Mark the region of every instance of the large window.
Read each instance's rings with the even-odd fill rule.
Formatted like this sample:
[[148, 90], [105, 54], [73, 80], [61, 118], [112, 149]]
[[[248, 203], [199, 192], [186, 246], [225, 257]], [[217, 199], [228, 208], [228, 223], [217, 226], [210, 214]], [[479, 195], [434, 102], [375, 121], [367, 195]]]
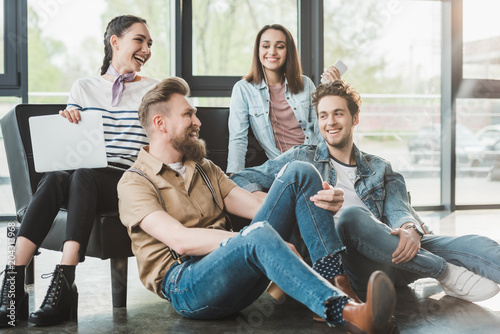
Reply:
[[76, 79], [88, 76], [99, 75], [103, 57], [103, 35], [107, 24], [114, 16], [132, 13], [147, 20], [153, 39], [152, 57], [145, 66], [141, 74], [160, 79], [170, 76], [171, 70], [171, 60], [170, 39], [171, 33], [170, 14], [171, 10], [170, 0], [145, 0], [141, 1], [105, 0], [78, 0], [64, 1], [42, 0], [28, 0], [29, 44], [28, 54], [29, 64], [29, 79], [30, 103], [65, 103], [67, 99], [67, 93]]
[[456, 187], [456, 201], [458, 205], [489, 204], [500, 204], [500, 99], [457, 99], [456, 152], [456, 164], [457, 168]]
[[[25, 12], [25, 3], [22, 1], [12, 1], [0, 0], [0, 119], [17, 104], [21, 102], [20, 96], [25, 96], [22, 89], [26, 90], [26, 85], [21, 81], [26, 78], [26, 73], [22, 71], [22, 67], [25, 62], [25, 55], [22, 51], [21, 45], [26, 44], [25, 26], [20, 18]], [[0, 129], [0, 216], [14, 216], [15, 210], [8, 169], [2, 134]]]
[[[76, 79], [87, 76], [98, 75], [103, 56], [103, 35], [107, 22], [115, 16], [132, 13], [147, 19], [154, 42], [153, 49], [153, 56], [145, 66], [141, 74], [161, 79], [171, 75], [171, 27], [169, 20], [171, 12], [170, 0], [129, 1], [117, 0], [28, 0], [28, 40], [29, 103], [66, 103], [69, 90]], [[0, 132], [0, 216], [10, 216], [15, 214], [15, 210], [2, 136]], [[16, 97], [0, 97], [0, 118], [22, 100]], [[15, 40], [7, 37], [16, 35], [15, 30], [5, 33], [3, 29], [4, 24], [0, 24], [0, 41], [8, 41], [0, 44], [0, 48], [11, 45]], [[5, 73], [5, 53], [0, 51], [0, 79]], [[4, 10], [4, 1], [0, 0], [0, 12]], [[1, 13], [0, 20], [12, 17]], [[17, 75], [16, 65], [13, 72]]]
[[497, 0], [463, 0], [463, 77], [473, 79], [500, 79], [500, 27], [498, 24], [498, 14], [500, 11], [500, 2]]
[[0, 74], [6, 73], [5, 72], [5, 57], [4, 53], [5, 47], [4, 48], [5, 40], [5, 32], [4, 25], [5, 27], [4, 10], [4, 0], [0, 0]]
[[0, 0], [0, 96], [21, 95], [21, 82], [19, 74], [22, 60], [21, 44], [26, 42], [26, 38], [23, 21], [17, 19], [25, 12], [25, 5], [22, 0], [16, 1], [10, 1]]
[[[183, 58], [190, 57], [192, 61], [184, 64], [182, 75], [191, 84], [196, 106], [209, 106], [228, 107], [230, 102], [229, 96], [234, 83], [249, 72], [252, 61], [255, 38], [259, 30], [264, 26], [270, 24], [280, 24], [286, 27], [292, 34], [298, 47], [298, 21], [297, 0], [256, 0], [252, 1], [230, 0], [193, 0], [191, 4], [185, 1], [184, 5], [189, 6], [190, 16], [185, 18], [191, 17], [191, 25], [184, 26], [192, 31], [192, 36], [183, 37]], [[206, 93], [215, 88], [216, 92]]]
[[193, 75], [212, 76], [244, 76], [250, 68], [253, 52], [255, 36], [264, 25], [276, 23], [281, 24], [289, 29], [297, 42], [297, 0], [255, 0], [251, 1], [231, 0], [193, 0], [193, 36], [192, 40], [193, 60]]
[[461, 52], [453, 54], [456, 67], [453, 73], [455, 82], [459, 82], [457, 89], [458, 98], [454, 108], [456, 118], [455, 141], [456, 145], [455, 154], [456, 187], [455, 200], [457, 205], [466, 208], [476, 205], [498, 205], [500, 201], [500, 193], [498, 189], [500, 177], [500, 31], [495, 14], [500, 8], [500, 2], [493, 0], [458, 0], [454, 2], [457, 8], [456, 14], [462, 16], [461, 43]]
[[361, 93], [363, 100], [360, 117], [360, 122], [355, 132], [355, 141], [361, 150], [381, 156], [389, 160], [394, 168], [405, 176], [412, 198], [412, 205], [440, 205], [440, 134], [441, 32], [441, 3], [437, 1], [400, 1], [356, 0], [347, 2], [338, 0], [324, 0], [324, 57], [325, 65], [332, 64], [340, 58], [349, 68], [343, 78], [350, 83]]
[[[497, 0], [310, 0], [65, 0], [0, 0], [0, 84], [0, 111], [0, 117], [19, 102], [39, 103], [65, 103], [72, 84], [77, 78], [99, 74], [103, 53], [102, 37], [107, 23], [113, 16], [132, 13], [147, 19], [154, 40], [153, 55], [141, 74], [161, 79], [174, 74], [184, 77], [190, 83], [196, 106], [228, 107], [232, 85], [250, 69], [255, 35], [266, 24], [281, 23], [291, 31], [299, 48], [305, 72], [318, 84], [318, 71], [340, 59], [350, 67], [343, 78], [353, 84], [363, 97], [361, 121], [355, 132], [355, 142], [361, 149], [384, 157], [405, 176], [414, 206], [463, 208], [481, 204], [500, 205], [498, 190], [500, 144], [496, 142], [500, 117], [500, 30], [495, 16], [500, 8]], [[0, 147], [0, 199], [6, 206], [0, 206], [0, 214], [12, 215], [14, 211], [8, 184], [9, 180], [3, 147]]]

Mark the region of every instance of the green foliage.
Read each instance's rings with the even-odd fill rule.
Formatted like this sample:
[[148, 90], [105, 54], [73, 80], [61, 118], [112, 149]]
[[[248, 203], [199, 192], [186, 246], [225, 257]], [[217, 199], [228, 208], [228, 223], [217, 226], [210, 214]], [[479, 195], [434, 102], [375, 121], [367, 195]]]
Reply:
[[[45, 36], [41, 36], [41, 31], [38, 26], [38, 15], [32, 10], [28, 27], [28, 34], [29, 38], [28, 49], [28, 57], [29, 79], [28, 83], [29, 91], [66, 91], [70, 89], [64, 85], [64, 74], [62, 68], [58, 66], [56, 56], [67, 52], [64, 44], [60, 42]], [[52, 100], [49, 98], [43, 98], [36, 101], [40, 103], [47, 103]]]
[[[386, 56], [392, 50], [386, 50], [387, 44], [381, 48], [380, 43], [398, 17], [397, 8], [389, 7], [403, 2], [398, 1], [358, 0], [345, 1], [335, 0], [324, 0], [324, 33], [325, 67], [341, 59], [350, 67], [344, 78], [363, 93], [439, 93], [440, 77], [424, 80], [399, 70], [397, 65], [388, 61]], [[153, 39], [152, 57], [140, 74], [160, 79], [171, 76], [172, 44], [172, 0], [107, 0], [105, 10], [101, 15], [100, 34], [81, 41], [78, 50], [70, 50], [61, 42], [50, 36], [42, 35], [43, 27], [39, 26], [37, 13], [30, 9], [29, 34], [29, 91], [68, 91], [76, 78], [99, 74], [103, 53], [102, 35], [108, 22], [117, 15], [130, 14], [141, 16], [147, 20]], [[283, 24], [291, 31], [297, 43], [297, 0], [193, 0], [193, 74], [198, 75], [245, 75], [250, 68], [255, 36], [263, 25], [276, 23]], [[417, 69], [404, 65], [413, 73], [418, 74]], [[74, 29], [70, 26], [64, 29]]]
[[[107, 0], [108, 7], [102, 15], [102, 30], [104, 34], [107, 23], [115, 16], [129, 14], [135, 15], [143, 18], [147, 21], [153, 41], [152, 53], [152, 57], [145, 66], [141, 74], [145, 75], [158, 79], [162, 79], [170, 76], [171, 50], [171, 43], [170, 39], [171, 35], [170, 1], [164, 0], [144, 0], [140, 1], [134, 0]], [[103, 64], [99, 63], [99, 67]]]
[[251, 65], [254, 43], [256, 34], [264, 25], [278, 23], [283, 25], [289, 29], [297, 42], [297, 17], [296, 0], [193, 0], [193, 73], [199, 75], [232, 75], [242, 76], [248, 73]]

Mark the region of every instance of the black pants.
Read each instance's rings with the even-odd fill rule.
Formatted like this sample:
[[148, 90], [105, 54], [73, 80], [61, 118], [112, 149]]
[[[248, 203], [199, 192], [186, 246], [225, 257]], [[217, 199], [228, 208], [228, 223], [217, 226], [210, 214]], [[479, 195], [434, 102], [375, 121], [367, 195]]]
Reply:
[[68, 212], [67, 217], [66, 232], [64, 241], [76, 241], [80, 243], [80, 261], [83, 261], [94, 220], [96, 213], [106, 211], [117, 210], [118, 206], [117, 189], [117, 184], [124, 171], [113, 168], [89, 169], [82, 168], [71, 172], [60, 171], [47, 173], [42, 178], [23, 218], [18, 235], [27, 238], [39, 247], [47, 235], [60, 208], [66, 208]]

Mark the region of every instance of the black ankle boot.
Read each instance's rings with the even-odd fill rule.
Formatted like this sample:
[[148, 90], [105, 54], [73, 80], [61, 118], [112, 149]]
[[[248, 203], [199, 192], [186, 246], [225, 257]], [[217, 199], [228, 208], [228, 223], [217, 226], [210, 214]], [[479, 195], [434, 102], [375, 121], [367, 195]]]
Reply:
[[0, 327], [14, 326], [21, 321], [25, 321], [28, 317], [29, 299], [29, 295], [27, 291], [26, 286], [24, 283], [25, 277], [25, 266], [8, 266], [8, 264], [3, 272], [5, 274], [0, 294]]
[[51, 274], [52, 280], [41, 307], [30, 315], [29, 322], [36, 325], [53, 325], [58, 324], [66, 320], [77, 321], [78, 297], [77, 287], [74, 282], [75, 274], [75, 266], [57, 265], [55, 271]]

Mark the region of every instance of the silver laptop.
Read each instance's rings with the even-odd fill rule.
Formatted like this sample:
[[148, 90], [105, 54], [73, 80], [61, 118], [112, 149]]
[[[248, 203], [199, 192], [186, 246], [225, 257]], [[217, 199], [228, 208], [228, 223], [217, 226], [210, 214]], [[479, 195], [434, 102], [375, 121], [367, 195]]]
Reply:
[[31, 137], [35, 170], [38, 172], [45, 172], [61, 170], [72, 170], [80, 168], [99, 168], [106, 167], [107, 163], [101, 111], [81, 111], [81, 120], [77, 124], [71, 123], [65, 118], [58, 114], [30, 117], [29, 122]]

